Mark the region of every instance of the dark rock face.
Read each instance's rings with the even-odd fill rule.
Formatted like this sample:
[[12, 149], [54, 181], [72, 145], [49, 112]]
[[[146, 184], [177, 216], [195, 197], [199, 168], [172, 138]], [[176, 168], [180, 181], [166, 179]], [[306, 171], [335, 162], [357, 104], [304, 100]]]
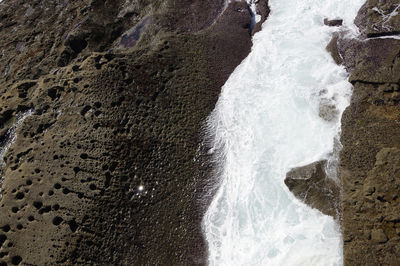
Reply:
[[317, 209], [323, 213], [337, 218], [339, 201], [339, 186], [334, 180], [326, 176], [325, 168], [327, 162], [325, 161], [320, 161], [304, 166], [295, 168], [288, 172], [285, 179], [285, 183], [291, 192], [298, 198], [310, 206]]
[[341, 36], [337, 33], [333, 35], [331, 40], [328, 44], [326, 48], [326, 50], [330, 53], [336, 64], [341, 65], [343, 62], [343, 60], [340, 53], [339, 52], [338, 44], [339, 36]]
[[261, 17], [260, 21], [257, 23], [255, 25], [252, 31], [252, 35], [261, 30], [262, 25], [266, 20], [270, 13], [270, 9], [268, 4], [268, 0], [260, 0], [256, 1], [256, 7], [257, 15], [258, 13]]
[[391, 14], [398, 5], [392, 1], [379, 1], [369, 0], [361, 9], [356, 19], [357, 24], [363, 34], [364, 40], [353, 40], [339, 39], [338, 47], [345, 66], [351, 71], [350, 81], [355, 85], [350, 105], [343, 114], [341, 140], [343, 147], [340, 156], [340, 174], [342, 185], [342, 196], [341, 201], [343, 234], [344, 240], [344, 259], [345, 265], [400, 265], [400, 220], [397, 216], [400, 211], [400, 203], [399, 196], [400, 126], [399, 86], [400, 80], [400, 40], [390, 39], [368, 38], [391, 35], [400, 30], [399, 15], [385, 18], [381, 14]]
[[372, 37], [387, 36], [393, 35], [400, 34], [400, 17], [395, 13], [400, 11], [397, 1], [383, 0], [369, 0], [360, 8], [358, 15], [355, 20], [355, 24], [359, 27], [362, 34], [368, 37]]
[[0, 108], [1, 136], [7, 139], [7, 133], [15, 125], [18, 115], [32, 108], [33, 112], [16, 130], [16, 139], [5, 155], [5, 165], [2, 169], [4, 180], [0, 205], [0, 262], [11, 264], [52, 265], [92, 264], [105, 265], [182, 265], [205, 264], [206, 250], [200, 227], [201, 218], [208, 202], [204, 188], [209, 179], [210, 166], [201, 135], [202, 123], [214, 107], [221, 87], [232, 71], [250, 51], [251, 43], [249, 31], [250, 16], [245, 2], [234, 2], [224, 9], [224, 1], [160, 1], [29, 1], [4, 0], [0, 5], [0, 46], [3, 52], [0, 67], [2, 77]]

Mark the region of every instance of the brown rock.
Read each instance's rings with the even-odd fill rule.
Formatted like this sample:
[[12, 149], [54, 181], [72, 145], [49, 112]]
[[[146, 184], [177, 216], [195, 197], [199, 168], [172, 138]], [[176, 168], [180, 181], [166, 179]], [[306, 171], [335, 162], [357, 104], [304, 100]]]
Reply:
[[349, 40], [339, 36], [338, 48], [344, 64], [351, 73], [350, 81], [354, 84], [353, 94], [350, 105], [345, 111], [342, 117], [342, 129], [341, 140], [343, 148], [340, 154], [341, 201], [343, 238], [352, 240], [344, 242], [344, 265], [391, 265], [400, 260], [400, 239], [398, 234], [399, 222], [396, 213], [400, 213], [400, 204], [398, 194], [400, 190], [400, 134], [400, 126], [398, 122], [400, 118], [398, 87], [400, 76], [399, 60], [400, 44], [399, 40], [390, 39], [368, 38], [393, 35], [398, 30], [397, 24], [399, 16], [394, 17], [385, 23], [381, 14], [375, 10], [380, 10], [385, 14], [389, 14], [394, 11], [395, 5], [389, 1], [368, 0], [359, 12], [356, 21], [362, 33], [361, 38]]
[[326, 48], [326, 50], [330, 53], [336, 64], [341, 65], [343, 62], [343, 60], [339, 52], [338, 44], [339, 34], [335, 33], [337, 34], [334, 34], [331, 40], [328, 44]]
[[380, 243], [384, 243], [388, 241], [388, 237], [387, 237], [382, 229], [373, 229], [371, 232], [371, 239], [373, 242]]
[[395, 2], [391, 1], [367, 0], [363, 6], [361, 7], [355, 20], [355, 23], [359, 28], [362, 34], [367, 37], [372, 37], [387, 36], [396, 35], [400, 33], [400, 16], [395, 15], [395, 10], [397, 6]]
[[[205, 191], [205, 185], [211, 183], [210, 172], [212, 168], [201, 133], [203, 123], [214, 107], [222, 86], [232, 71], [247, 55], [251, 47], [251, 38], [249, 32], [250, 15], [244, 2], [233, 2], [224, 11], [224, 1], [176, 1], [172, 0], [136, 1], [32, 1], [27, 4], [23, 0], [3, 1], [0, 5], [0, 46], [3, 52], [0, 68], [3, 77], [0, 81], [0, 121], [7, 130], [12, 128], [18, 115], [31, 108], [35, 112], [16, 128], [16, 140], [4, 156], [2, 195], [0, 207], [0, 264], [43, 265], [185, 265], [206, 264], [207, 252], [201, 229], [201, 220], [212, 191]], [[245, 7], [242, 13], [236, 9]]]
[[328, 26], [334, 27], [335, 26], [342, 26], [343, 21], [342, 19], [338, 19], [330, 20], [327, 18], [324, 19], [324, 24]]
[[335, 181], [327, 177], [325, 171], [326, 163], [328, 163], [324, 160], [290, 170], [287, 174], [285, 179], [285, 183], [291, 192], [298, 198], [310, 206], [319, 210], [323, 213], [337, 218], [337, 211], [339, 196], [339, 188]]

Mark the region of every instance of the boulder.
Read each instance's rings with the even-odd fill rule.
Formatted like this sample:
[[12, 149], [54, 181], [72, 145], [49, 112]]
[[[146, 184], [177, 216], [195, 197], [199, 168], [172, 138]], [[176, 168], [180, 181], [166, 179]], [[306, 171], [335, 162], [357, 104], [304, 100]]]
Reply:
[[327, 18], [326, 19], [325, 17], [324, 22], [325, 25], [333, 27], [334, 26], [342, 26], [343, 21], [342, 19], [338, 19], [330, 20]]
[[326, 175], [325, 169], [327, 162], [326, 160], [322, 160], [303, 166], [294, 168], [286, 174], [285, 183], [289, 189], [296, 197], [304, 202], [311, 207], [317, 209], [323, 213], [332, 216], [336, 218], [338, 214], [339, 188], [337, 183]]
[[327, 99], [322, 99], [319, 105], [319, 116], [323, 119], [327, 121], [331, 121], [338, 117], [339, 113], [338, 109], [336, 107], [332, 102]]

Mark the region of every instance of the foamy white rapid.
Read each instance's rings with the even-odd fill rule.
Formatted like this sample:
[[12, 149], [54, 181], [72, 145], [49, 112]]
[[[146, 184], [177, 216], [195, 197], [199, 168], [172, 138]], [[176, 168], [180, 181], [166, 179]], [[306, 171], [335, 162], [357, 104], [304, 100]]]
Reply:
[[336, 28], [322, 25], [324, 18], [344, 18], [344, 27], [357, 34], [353, 21], [364, 0], [270, 0], [271, 13], [262, 30], [254, 36], [252, 52], [237, 68], [224, 86], [217, 105], [208, 122], [210, 133], [214, 140], [212, 152], [220, 161], [220, 187], [204, 218], [203, 225], [209, 248], [209, 265], [342, 265], [342, 242], [339, 227], [333, 219], [307, 206], [298, 200], [289, 192], [284, 183], [286, 172], [293, 167], [307, 164], [323, 158], [328, 158], [333, 149], [333, 141], [340, 129], [340, 118], [327, 122], [319, 117], [318, 110], [321, 98], [332, 100], [341, 114], [350, 101], [351, 85], [347, 81], [347, 74], [343, 67], [337, 66], [325, 48]]

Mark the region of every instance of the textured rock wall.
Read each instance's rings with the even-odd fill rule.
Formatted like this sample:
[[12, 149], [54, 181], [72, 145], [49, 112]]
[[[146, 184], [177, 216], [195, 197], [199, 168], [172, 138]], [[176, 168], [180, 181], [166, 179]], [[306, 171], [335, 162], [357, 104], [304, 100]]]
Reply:
[[245, 2], [235, 2], [226, 7], [223, 0], [195, 1], [160, 0], [152, 1], [99, 1], [18, 1], [4, 0], [0, 5], [0, 48], [2, 52], [0, 98], [1, 144], [7, 143], [17, 116], [28, 110], [34, 111], [17, 129], [15, 142], [8, 150], [4, 158], [2, 193], [0, 204], [0, 264], [47, 265], [94, 264], [105, 265], [140, 265], [145, 264], [178, 265], [205, 264], [206, 250], [199, 223], [207, 202], [205, 187], [209, 180], [210, 165], [201, 138], [202, 124], [214, 106], [221, 87], [232, 71], [250, 51], [250, 16]]
[[[343, 114], [341, 140], [343, 147], [340, 158], [340, 175], [342, 183], [342, 222], [344, 241], [344, 259], [345, 265], [400, 265], [400, 259], [400, 143], [400, 40], [394, 39], [400, 30], [400, 17], [396, 12], [399, 8], [400, 4], [395, 1], [379, 1], [369, 0], [359, 11], [356, 22], [362, 33], [361, 38], [356, 40], [347, 40], [339, 38], [338, 47], [344, 63], [351, 73], [350, 81], [355, 85], [350, 105]], [[390, 38], [375, 38], [380, 36], [386, 36]]]

